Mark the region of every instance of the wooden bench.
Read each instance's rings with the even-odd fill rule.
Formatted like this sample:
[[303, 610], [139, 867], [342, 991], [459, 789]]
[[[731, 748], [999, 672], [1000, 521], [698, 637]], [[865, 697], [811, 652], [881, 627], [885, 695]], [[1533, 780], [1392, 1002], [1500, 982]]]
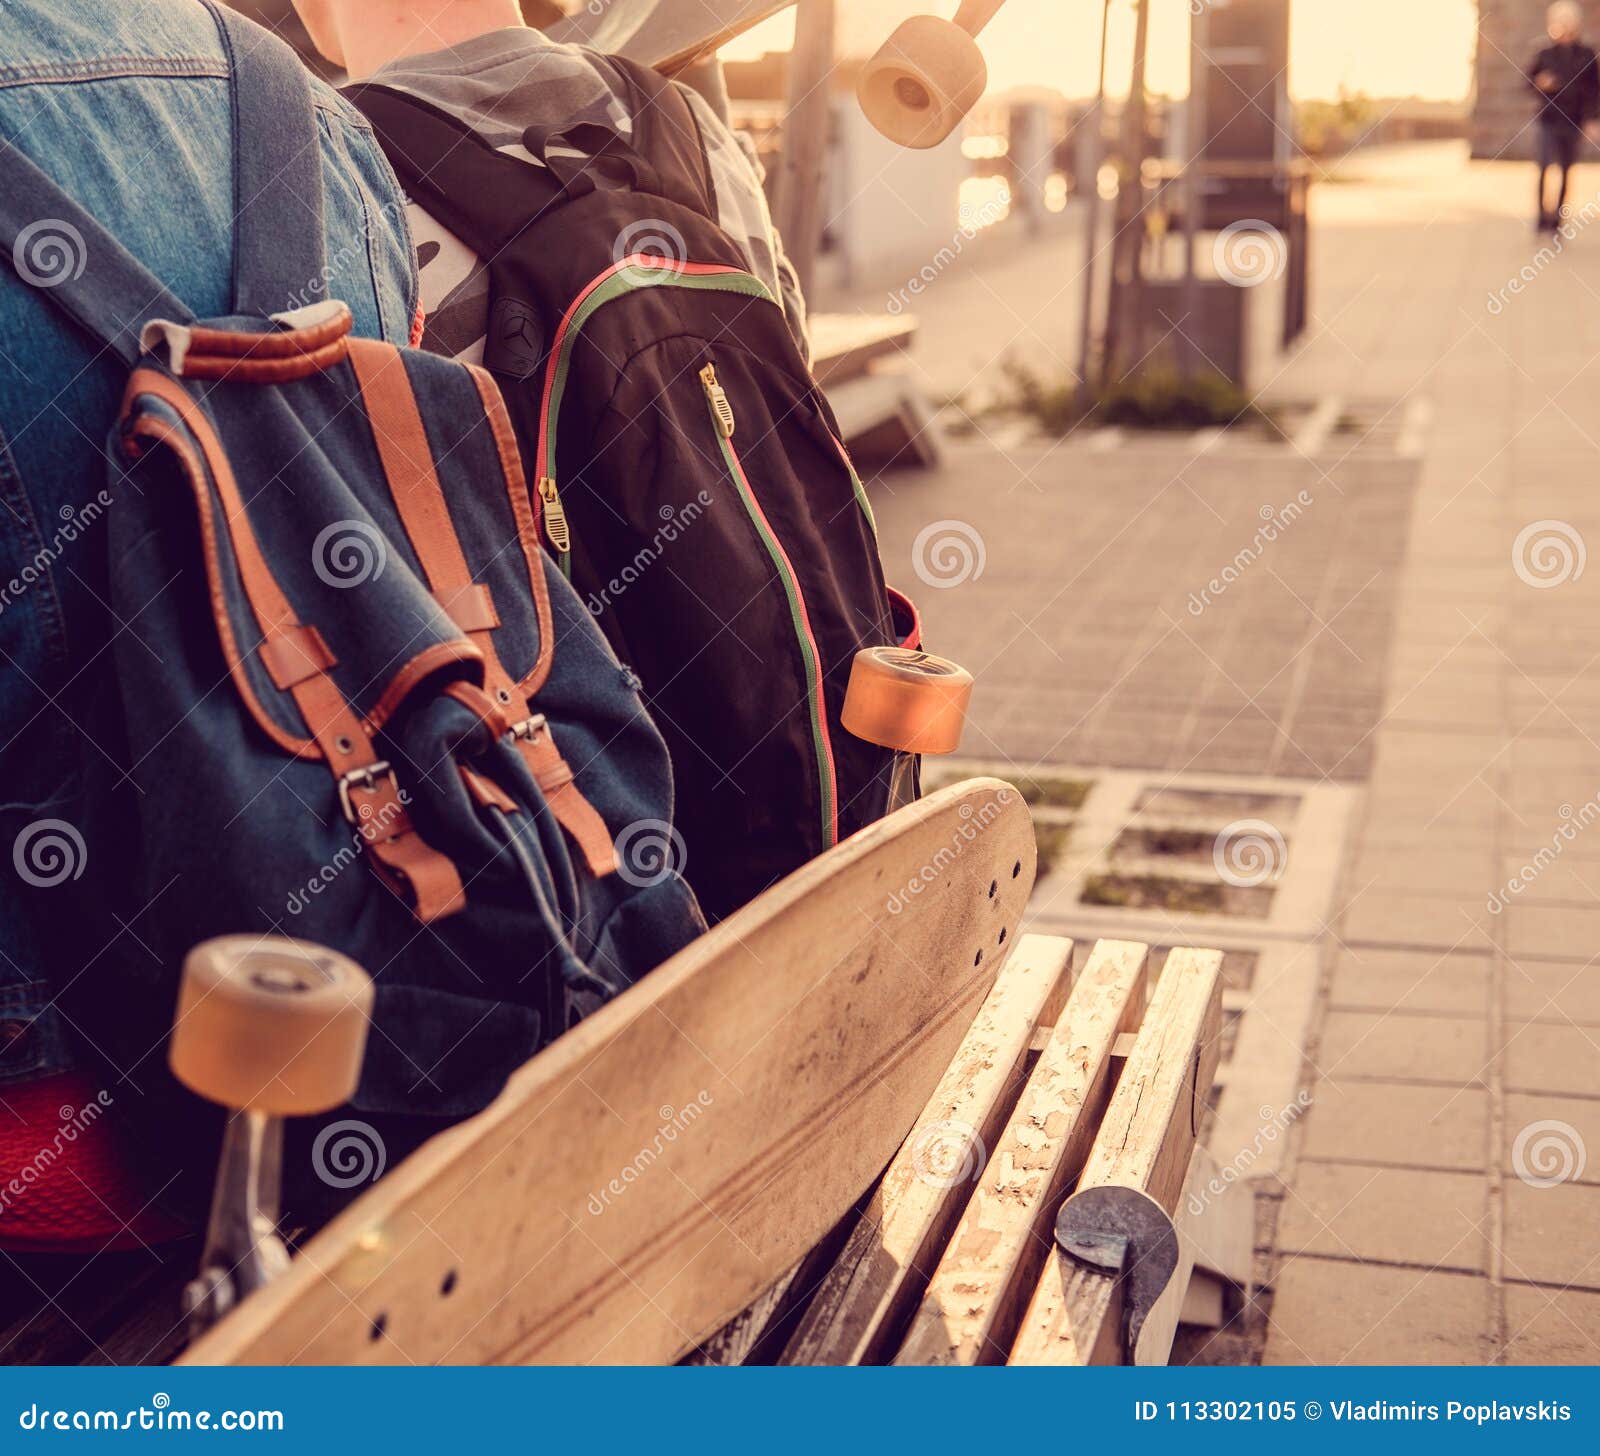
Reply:
[[[1220, 953], [1182, 949], [1170, 953], [1158, 985], [1149, 987], [1148, 946], [1101, 940], [1072, 977], [1073, 942], [1028, 934], [1013, 953], [924, 1113], [863, 1207], [834, 1240], [696, 1354], [701, 1363], [900, 1364], [904, 1365], [1165, 1363], [1193, 1281], [1201, 1305], [1251, 1279], [1251, 1207], [1197, 1142], [1201, 1110], [1215, 1072], [1220, 1014]], [[1131, 1269], [1112, 1273], [1084, 1265], [1058, 1248], [1053, 1231], [1068, 1196], [1091, 1188], [1151, 1199], [1175, 1224], [1178, 1261], [1130, 1346], [1126, 1324]], [[1130, 1265], [1151, 1254], [1134, 1246]]]
[[[620, 1262], [596, 1316], [603, 1359], [735, 1362], [1070, 1363], [1165, 1360], [1194, 1269], [1209, 1283], [1248, 1281], [1250, 1217], [1195, 1141], [1217, 1061], [1221, 956], [1216, 951], [1174, 950], [1153, 987], [1145, 946], [1107, 941], [1088, 949], [1075, 976], [1070, 941], [1017, 933], [1032, 879], [1032, 831], [1019, 794], [992, 780], [951, 787], [869, 828], [794, 875], [528, 1064], [493, 1108], [417, 1150], [307, 1244], [288, 1272], [216, 1325], [190, 1358], [364, 1361], [416, 1357], [393, 1342], [396, 1330], [429, 1330], [441, 1353], [413, 1346], [423, 1359], [574, 1358], [569, 1345], [541, 1343], [550, 1278], [522, 1285], [547, 1244], [538, 1229], [466, 1254], [385, 1234], [438, 1216], [427, 1197], [451, 1182], [477, 1135], [547, 1094], [583, 1097], [585, 1073], [629, 1052], [630, 1027], [701, 1014], [676, 1032], [751, 1049], [792, 1017], [811, 1017], [818, 1032], [788, 1037], [797, 1062], [746, 1073], [718, 1104], [719, 1128], [747, 1127], [752, 1146], [723, 1147], [703, 1132], [675, 1143], [651, 1192], [620, 1201], [598, 1235], [625, 1249], [658, 1239], [662, 1196], [709, 1215], [690, 1262], [719, 1288], [710, 1301], [674, 1288], [673, 1319]], [[184, 1351], [177, 1292], [196, 1269], [198, 1242], [87, 1258], [7, 1255], [0, 1357], [10, 1363], [161, 1363]], [[489, 1184], [471, 1181], [450, 1197], [558, 1205], [550, 1165], [507, 1144]], [[851, 1057], [843, 1006], [862, 1016], [875, 996], [878, 1016], [902, 1002], [919, 1029], [892, 1065]], [[884, 1150], [867, 1166], [859, 1147], [829, 1146], [825, 1109], [834, 1088], [855, 1101], [852, 1123]], [[640, 1107], [606, 1108], [626, 1148], [657, 1118], [657, 1096], [639, 1094]], [[484, 1286], [491, 1287], [504, 1337], [479, 1331]], [[723, 1193], [760, 1154], [762, 1189]], [[582, 1187], [598, 1186], [605, 1169], [575, 1157]], [[918, 879], [928, 888], [886, 911], [886, 899]], [[953, 1023], [937, 1008], [947, 986], [962, 1017]], [[839, 1067], [814, 1070], [824, 1041]], [[737, 1106], [765, 1078], [759, 1108]], [[689, 1276], [674, 1263], [662, 1288]], [[437, 1332], [454, 1320], [474, 1337]], [[1080, 1256], [1057, 1245], [1058, 1224]]]
[[818, 313], [810, 316], [815, 373], [835, 412], [843, 439], [863, 465], [876, 467], [899, 463], [935, 468], [943, 458], [942, 435], [935, 412], [914, 374], [875, 368], [879, 362], [895, 358], [910, 349], [919, 327], [915, 315]]

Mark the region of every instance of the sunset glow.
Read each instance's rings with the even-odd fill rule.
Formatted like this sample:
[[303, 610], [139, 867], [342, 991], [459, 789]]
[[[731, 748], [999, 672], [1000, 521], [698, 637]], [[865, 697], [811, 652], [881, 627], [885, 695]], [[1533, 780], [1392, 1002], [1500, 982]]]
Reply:
[[[1475, 44], [1475, 0], [1294, 0], [1290, 84], [1296, 96], [1334, 96], [1342, 87], [1376, 96], [1414, 95], [1437, 99], [1458, 99], [1468, 92]], [[1046, 84], [1076, 97], [1095, 89], [1101, 0], [1013, 0], [984, 33], [993, 88]], [[1190, 0], [1151, 0], [1150, 87], [1171, 95], [1187, 90]], [[839, 8], [843, 43], [848, 51], [866, 54], [876, 47], [900, 19], [922, 10], [950, 14], [955, 7], [908, 0], [852, 0]], [[1132, 0], [1112, 0], [1110, 74], [1125, 87], [1133, 36]], [[770, 21], [727, 49], [730, 59], [788, 47], [793, 31], [792, 13]]]

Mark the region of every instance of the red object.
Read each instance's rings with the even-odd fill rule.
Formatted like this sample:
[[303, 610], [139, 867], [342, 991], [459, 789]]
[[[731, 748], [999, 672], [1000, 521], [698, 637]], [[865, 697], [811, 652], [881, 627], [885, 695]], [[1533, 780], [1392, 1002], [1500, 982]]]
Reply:
[[922, 645], [922, 626], [919, 612], [914, 602], [904, 594], [891, 586], [886, 589], [892, 607], [893, 629], [901, 638], [899, 646], [907, 650], [920, 650]]
[[64, 1074], [0, 1088], [0, 1249], [31, 1252], [95, 1252], [170, 1241], [190, 1231], [152, 1204], [120, 1127], [114, 1096], [79, 1076]]
[[414, 313], [408, 344], [412, 348], [421, 348], [425, 327], [425, 313], [420, 301]]

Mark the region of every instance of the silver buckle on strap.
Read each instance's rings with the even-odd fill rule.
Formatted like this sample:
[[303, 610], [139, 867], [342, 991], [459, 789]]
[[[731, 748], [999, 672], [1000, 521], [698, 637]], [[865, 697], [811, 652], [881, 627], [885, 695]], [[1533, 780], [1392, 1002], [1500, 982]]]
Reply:
[[379, 760], [369, 765], [350, 770], [337, 781], [340, 806], [348, 822], [360, 828], [360, 816], [351, 799], [352, 789], [372, 789], [378, 787], [379, 781], [386, 777], [397, 793], [399, 792], [398, 780], [389, 761]]

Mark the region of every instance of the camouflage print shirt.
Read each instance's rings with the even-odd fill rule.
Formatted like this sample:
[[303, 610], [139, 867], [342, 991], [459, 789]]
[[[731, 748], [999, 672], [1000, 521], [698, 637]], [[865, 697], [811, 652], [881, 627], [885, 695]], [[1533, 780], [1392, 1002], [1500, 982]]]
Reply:
[[[411, 94], [467, 124], [487, 144], [536, 168], [547, 164], [523, 145], [524, 131], [557, 115], [574, 125], [587, 122], [628, 140], [635, 128], [624, 78], [597, 52], [554, 42], [530, 28], [507, 28], [484, 34], [454, 47], [397, 61], [370, 78], [376, 83]], [[749, 269], [779, 298], [805, 355], [810, 356], [804, 301], [770, 216], [762, 184], [763, 175], [749, 140], [731, 130], [698, 94], [685, 88], [706, 145], [722, 228], [745, 250]], [[485, 264], [464, 244], [414, 202], [409, 205], [409, 222], [417, 248], [422, 302], [426, 317], [423, 344], [430, 350], [466, 362], [481, 362], [488, 325], [489, 281]]]

